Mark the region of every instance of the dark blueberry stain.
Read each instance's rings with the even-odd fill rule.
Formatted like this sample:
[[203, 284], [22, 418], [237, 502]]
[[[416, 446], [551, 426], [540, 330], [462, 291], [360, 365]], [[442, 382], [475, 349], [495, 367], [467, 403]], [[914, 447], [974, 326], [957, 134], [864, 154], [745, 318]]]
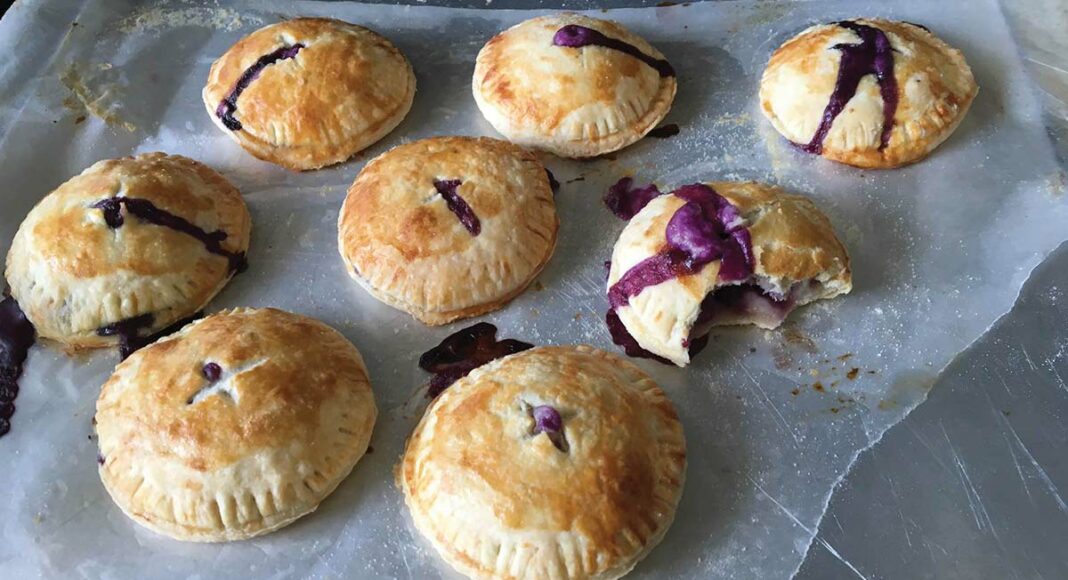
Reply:
[[542, 405], [531, 408], [531, 415], [534, 421], [533, 435], [545, 433], [556, 448], [561, 451], [567, 451], [568, 446], [563, 429], [563, 419], [559, 412], [553, 407], [549, 405]]
[[[747, 278], [753, 272], [753, 260], [750, 236], [738, 209], [708, 186], [703, 184], [690, 184], [670, 192], [687, 202], [670, 218], [665, 232], [667, 243], [664, 250], [636, 264], [621, 276], [608, 290], [609, 309], [605, 321], [615, 344], [623, 347], [628, 356], [650, 358], [663, 362], [670, 362], [642, 348], [621, 322], [616, 311], [644, 289], [678, 277], [695, 274], [713, 261], [720, 260], [719, 280], [729, 282]], [[634, 215], [651, 200], [661, 194], [655, 186], [633, 189], [628, 177], [611, 187], [605, 201], [616, 215]], [[692, 356], [705, 347], [708, 339], [706, 335], [686, 339], [684, 344]]]
[[[647, 358], [668, 365], [675, 365], [670, 360], [655, 354], [641, 347], [635, 338], [630, 334], [614, 309], [609, 309], [606, 314], [606, 324], [614, 344], [620, 346], [628, 356], [636, 358]], [[710, 337], [706, 334], [688, 340], [686, 345], [691, 359], [706, 347]]]
[[125, 219], [122, 209], [125, 205], [126, 212], [154, 225], [165, 227], [186, 234], [200, 241], [208, 252], [224, 257], [228, 260], [230, 272], [242, 272], [248, 267], [244, 252], [232, 252], [224, 249], [221, 244], [227, 237], [227, 233], [221, 230], [208, 232], [185, 219], [160, 208], [147, 199], [140, 198], [112, 197], [95, 202], [91, 207], [102, 210], [105, 221], [110, 228], [116, 229], [124, 225]]
[[202, 374], [206, 380], [212, 383], [217, 382], [221, 376], [222, 368], [217, 363], [209, 362], [202, 366]]
[[134, 352], [152, 343], [161, 338], [177, 331], [189, 323], [202, 317], [204, 312], [198, 312], [190, 317], [182, 319], [156, 332], [141, 336], [141, 331], [152, 326], [154, 322], [154, 314], [148, 313], [129, 318], [98, 328], [96, 332], [98, 336], [118, 336], [120, 357], [124, 361]]
[[226, 127], [234, 131], [242, 130], [242, 123], [232, 115], [237, 111], [237, 101], [241, 94], [262, 72], [268, 66], [280, 61], [295, 58], [304, 45], [299, 43], [291, 46], [283, 46], [272, 52], [262, 56], [243, 73], [232, 90], [219, 104], [216, 110], [216, 115]]
[[651, 201], [662, 194], [654, 184], [650, 184], [644, 187], [633, 187], [633, 179], [629, 177], [624, 177], [611, 186], [603, 197], [603, 201], [612, 213], [621, 219], [628, 220], [632, 218]]
[[894, 50], [887, 35], [880, 29], [851, 21], [836, 22], [836, 25], [854, 31], [861, 39], [860, 44], [837, 44], [832, 48], [841, 52], [841, 59], [836, 83], [815, 134], [809, 143], [799, 146], [808, 153], [822, 154], [823, 143], [835, 120], [854, 96], [862, 79], [869, 74], [875, 75], [879, 86], [883, 104], [884, 119], [879, 150], [885, 149], [889, 142], [898, 103], [898, 92], [894, 68]]
[[451, 180], [434, 180], [434, 186], [436, 190], [444, 199], [449, 210], [456, 215], [460, 222], [469, 232], [473, 236], [479, 235], [481, 228], [480, 220], [468, 203], [458, 194], [456, 190], [463, 182], [458, 179]]
[[0, 303], [0, 437], [9, 432], [11, 427], [11, 419], [15, 411], [15, 401], [19, 392], [18, 380], [23, 372], [23, 365], [36, 338], [35, 328], [25, 315], [13, 297], [7, 296]]
[[555, 196], [558, 192], [561, 185], [559, 181], [555, 177], [553, 173], [547, 168], [546, 171], [551, 190]]
[[104, 465], [106, 461], [105, 457], [102, 454], [98, 453], [97, 456], [97, 461], [98, 465]]
[[658, 59], [644, 53], [636, 47], [626, 42], [609, 37], [598, 31], [584, 26], [571, 24], [563, 26], [554, 34], [553, 44], [557, 46], [576, 48], [581, 48], [587, 46], [599, 46], [618, 51], [638, 59], [656, 70], [660, 77], [675, 77], [675, 71], [668, 61], [663, 59]]
[[481, 322], [448, 336], [437, 346], [421, 355], [418, 364], [420, 368], [433, 374], [427, 393], [427, 398], [435, 398], [453, 383], [468, 374], [476, 368], [496, 359], [533, 348], [531, 344], [512, 339], [496, 340], [497, 329], [493, 324]]
[[660, 139], [666, 139], [679, 134], [680, 130], [679, 125], [673, 123], [658, 127], [650, 131], [647, 135], [648, 136]]

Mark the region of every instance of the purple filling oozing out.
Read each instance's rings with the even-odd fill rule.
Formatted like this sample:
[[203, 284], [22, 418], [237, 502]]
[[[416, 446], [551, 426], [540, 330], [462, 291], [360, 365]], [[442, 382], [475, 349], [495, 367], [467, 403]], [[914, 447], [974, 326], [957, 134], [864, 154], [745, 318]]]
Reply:
[[841, 61], [835, 86], [815, 134], [809, 143], [799, 146], [808, 153], [822, 154], [823, 143], [835, 120], [855, 94], [862, 79], [871, 73], [876, 76], [882, 98], [884, 117], [879, 151], [888, 146], [898, 102], [898, 92], [894, 68], [894, 50], [887, 35], [880, 29], [851, 21], [843, 21], [835, 24], [853, 31], [860, 37], [862, 42], [858, 44], [837, 44], [833, 48], [842, 52]]
[[219, 104], [216, 110], [216, 115], [227, 128], [236, 131], [242, 129], [242, 123], [233, 116], [237, 109], [237, 101], [241, 94], [261, 73], [266, 67], [280, 61], [295, 58], [304, 45], [299, 43], [291, 46], [284, 46], [261, 57], [247, 69], [243, 73], [232, 90]]
[[126, 319], [98, 328], [96, 332], [100, 336], [117, 336], [119, 340], [119, 346], [120, 358], [124, 360], [134, 352], [150, 344], [163, 337], [175, 332], [191, 322], [202, 317], [204, 312], [197, 312], [193, 316], [182, 319], [154, 333], [141, 336], [141, 331], [152, 326], [154, 322], [154, 317], [151, 312]]
[[644, 187], [633, 187], [633, 179], [629, 177], [623, 177], [609, 188], [603, 198], [604, 202], [613, 214], [621, 219], [628, 220], [632, 218], [651, 201], [662, 194], [654, 184], [650, 184]]
[[458, 179], [451, 180], [434, 180], [433, 184], [435, 188], [445, 201], [447, 206], [450, 211], [455, 214], [461, 223], [469, 232], [473, 236], [479, 235], [481, 228], [480, 220], [471, 207], [456, 191], [463, 182]]
[[23, 364], [27, 358], [30, 347], [34, 344], [36, 337], [35, 329], [13, 297], [6, 297], [0, 303], [0, 437], [9, 432], [11, 425], [10, 421], [15, 411], [14, 402], [19, 392], [18, 381], [22, 373]]
[[439, 345], [423, 354], [419, 360], [419, 367], [433, 374], [426, 397], [435, 398], [449, 386], [475, 369], [493, 360], [532, 348], [533, 345], [513, 339], [496, 340], [497, 328], [489, 323], [481, 322], [446, 337]]
[[619, 51], [638, 59], [656, 70], [661, 77], [675, 77], [675, 72], [672, 66], [664, 59], [658, 59], [644, 53], [636, 47], [623, 41], [609, 37], [598, 31], [584, 26], [571, 24], [563, 26], [554, 34], [553, 44], [557, 46], [576, 48], [588, 46], [599, 46]]
[[567, 445], [563, 430], [563, 420], [560, 414], [554, 407], [547, 405], [542, 405], [532, 408], [531, 415], [535, 423], [533, 434], [536, 435], [543, 433], [547, 435], [555, 447], [562, 451], [567, 451]]
[[[665, 363], [669, 361], [642, 348], [624, 326], [616, 311], [644, 289], [678, 277], [695, 274], [712, 261], [720, 260], [719, 280], [729, 282], [748, 278], [753, 272], [753, 257], [750, 237], [738, 209], [705, 184], [693, 184], [680, 187], [671, 193], [687, 202], [670, 219], [665, 232], [667, 242], [665, 250], [640, 262], [624, 273], [608, 290], [610, 309], [606, 315], [606, 323], [615, 343], [623, 347], [628, 356], [651, 358]], [[660, 193], [655, 186], [631, 189], [631, 178], [625, 178], [614, 184], [605, 197], [605, 202], [616, 215], [632, 217]], [[688, 339], [685, 344], [692, 356], [707, 346], [707, 334]]]
[[126, 222], [121, 208], [125, 206], [127, 212], [149, 223], [174, 230], [190, 236], [200, 241], [208, 252], [224, 257], [228, 260], [230, 272], [241, 272], [248, 266], [244, 252], [230, 252], [222, 247], [221, 242], [227, 238], [226, 232], [219, 230], [208, 232], [185, 219], [155, 206], [150, 200], [139, 198], [114, 197], [101, 200], [95, 203], [91, 207], [102, 210], [105, 221], [110, 228], [117, 229]]
[[212, 383], [217, 382], [221, 376], [222, 372], [221, 366], [213, 362], [208, 362], [202, 366], [202, 373], [205, 379]]
[[621, 307], [647, 287], [656, 285], [678, 277], [695, 274], [712, 261], [720, 260], [719, 280], [730, 281], [746, 278], [752, 271], [752, 252], [748, 233], [743, 224], [737, 209], [707, 185], [695, 184], [682, 187], [671, 193], [688, 201], [671, 218], [666, 229], [667, 246], [665, 250], [638, 263], [621, 276], [608, 292], [609, 305], [614, 309]]

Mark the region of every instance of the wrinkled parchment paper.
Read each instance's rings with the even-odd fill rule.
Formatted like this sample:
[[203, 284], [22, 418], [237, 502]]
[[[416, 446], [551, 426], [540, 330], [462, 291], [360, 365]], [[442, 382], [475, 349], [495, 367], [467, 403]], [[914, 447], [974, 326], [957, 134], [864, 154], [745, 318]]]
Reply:
[[[734, 2], [608, 12], [660, 48], [679, 71], [679, 95], [666, 122], [679, 123], [682, 133], [668, 140], [648, 139], [602, 161], [574, 162], [544, 157], [564, 186], [557, 197], [562, 221], [558, 251], [535, 286], [502, 311], [488, 316], [507, 336], [541, 344], [582, 342], [613, 349], [602, 320], [606, 305], [602, 264], [622, 226], [599, 202], [605, 187], [626, 173], [668, 187], [703, 179], [761, 179], [813, 197], [833, 221], [853, 257], [855, 289], [848, 297], [803, 308], [777, 333], [745, 328], [717, 331], [709, 348], [685, 371], [639, 360], [663, 385], [680, 410], [690, 447], [688, 480], [675, 524], [662, 544], [634, 571], [637, 577], [787, 578], [797, 569], [813, 539], [832, 490], [856, 457], [924, 398], [939, 371], [1009, 308], [1032, 268], [1068, 234], [1064, 173], [1052, 154], [1038, 106], [996, 1], [976, 0], [951, 11], [937, 1], [909, 0], [898, 2]], [[1, 440], [0, 565], [4, 577], [423, 577], [452, 574], [413, 530], [391, 472], [419, 412], [417, 355], [462, 325], [429, 329], [375, 301], [346, 276], [336, 250], [336, 216], [346, 189], [366, 160], [404, 141], [442, 134], [494, 135], [469, 95], [474, 56], [491, 35], [535, 13], [307, 2], [220, 1], [210, 6], [178, 0], [144, 5], [122, 0], [20, 1], [0, 23], [0, 36], [12, 52], [0, 64], [0, 245], [5, 254], [19, 221], [41, 196], [98, 159], [156, 150], [193, 156], [224, 172], [244, 192], [254, 219], [249, 271], [233, 281], [210, 307], [275, 306], [315, 316], [338, 328], [360, 348], [368, 362], [381, 412], [371, 452], [314, 515], [268, 537], [223, 546], [176, 543], [135, 526], [112, 504], [99, 482], [90, 421], [99, 388], [118, 359], [114, 350], [73, 358], [46, 344], [31, 351], [12, 432]], [[786, 144], [760, 117], [756, 97], [758, 78], [773, 48], [811, 23], [865, 15], [922, 22], [966, 54], [982, 89], [971, 112], [954, 136], [924, 163], [895, 171], [860, 171], [801, 154]], [[389, 37], [412, 59], [419, 85], [412, 113], [392, 134], [350, 163], [317, 172], [294, 174], [251, 158], [212, 125], [199, 97], [211, 61], [241, 36], [267, 23], [298, 15], [333, 16], [372, 27]]]

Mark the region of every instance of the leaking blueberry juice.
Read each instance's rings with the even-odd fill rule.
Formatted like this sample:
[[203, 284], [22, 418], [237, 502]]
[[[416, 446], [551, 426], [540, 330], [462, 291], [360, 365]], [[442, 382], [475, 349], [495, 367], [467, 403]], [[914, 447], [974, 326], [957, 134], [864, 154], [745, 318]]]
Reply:
[[898, 91], [894, 69], [894, 50], [887, 35], [880, 29], [852, 21], [843, 21], [835, 24], [853, 31], [862, 39], [860, 44], [838, 44], [832, 47], [842, 53], [836, 83], [815, 134], [809, 143], [799, 146], [808, 153], [822, 154], [823, 143], [835, 120], [854, 96], [862, 79], [869, 74], [875, 75], [883, 102], [883, 122], [879, 150], [883, 150], [889, 143], [898, 102]]
[[460, 222], [468, 231], [473, 236], [479, 235], [481, 228], [480, 220], [468, 203], [458, 194], [457, 189], [463, 182], [458, 179], [450, 180], [434, 180], [433, 184], [436, 190], [444, 199], [449, 210], [456, 215]]
[[22, 374], [23, 366], [30, 348], [35, 343], [36, 335], [34, 327], [12, 296], [7, 296], [0, 303], [0, 437], [9, 432], [11, 427], [11, 420], [15, 410], [14, 402], [19, 392], [18, 380]]
[[208, 252], [228, 259], [230, 272], [241, 272], [248, 266], [244, 252], [232, 252], [223, 248], [221, 244], [227, 237], [227, 233], [221, 230], [208, 232], [188, 220], [160, 208], [147, 199], [140, 198], [112, 197], [95, 202], [91, 207], [102, 210], [106, 224], [113, 230], [123, 226], [126, 220], [121, 208], [125, 207], [127, 213], [133, 215], [146, 222], [183, 233], [200, 241]]
[[537, 435], [543, 433], [547, 436], [556, 448], [561, 451], [567, 451], [567, 444], [563, 428], [563, 419], [559, 412], [553, 407], [549, 405], [540, 405], [535, 407], [531, 408], [531, 416], [534, 421], [533, 435]]
[[598, 31], [588, 27], [573, 24], [563, 26], [554, 34], [553, 41], [554, 45], [563, 47], [578, 48], [589, 46], [599, 46], [618, 51], [636, 58], [656, 70], [661, 77], [675, 77], [675, 71], [667, 60], [656, 58], [646, 54], [636, 47], [626, 42], [609, 37]]
[[[743, 280], [753, 273], [753, 259], [750, 235], [739, 210], [726, 199], [705, 184], [693, 184], [680, 187], [670, 193], [686, 201], [669, 220], [665, 234], [667, 242], [664, 250], [643, 260], [626, 271], [608, 290], [609, 310], [606, 315], [606, 323], [614, 343], [622, 347], [628, 356], [650, 358], [665, 363], [669, 361], [642, 348], [620, 320], [616, 311], [645, 289], [679, 277], [695, 274], [713, 261], [720, 261], [719, 280], [727, 282]], [[611, 187], [605, 197], [605, 203], [616, 215], [630, 219], [661, 192], [653, 185], [633, 189], [631, 178], [624, 178]], [[693, 356], [707, 345], [707, 334], [685, 338], [684, 345]]]
[[225, 126], [234, 131], [242, 130], [242, 123], [233, 116], [237, 109], [237, 101], [241, 94], [262, 72], [268, 66], [283, 60], [292, 59], [306, 46], [298, 43], [291, 46], [284, 46], [261, 57], [247, 69], [243, 73], [230, 93], [221, 101], [216, 110], [216, 115]]
[[98, 328], [96, 332], [98, 336], [118, 336], [120, 357], [123, 361], [134, 352], [158, 340], [175, 332], [191, 322], [203, 317], [203, 312], [198, 312], [191, 316], [180, 320], [154, 333], [142, 334], [143, 329], [151, 328], [155, 321], [154, 314], [148, 313], [129, 318]]
[[446, 337], [440, 344], [422, 355], [419, 360], [419, 367], [428, 372], [433, 373], [427, 393], [427, 398], [435, 398], [455, 381], [465, 376], [476, 368], [494, 360], [532, 348], [532, 344], [512, 339], [496, 340], [497, 329], [493, 324], [481, 322]]

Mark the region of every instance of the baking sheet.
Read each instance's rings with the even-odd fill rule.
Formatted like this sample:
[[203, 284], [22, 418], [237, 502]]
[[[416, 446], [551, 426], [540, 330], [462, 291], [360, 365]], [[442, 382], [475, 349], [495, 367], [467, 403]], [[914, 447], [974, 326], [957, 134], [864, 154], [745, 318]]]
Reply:
[[[830, 216], [854, 258], [854, 294], [799, 310], [779, 333], [744, 328], [721, 331], [693, 367], [683, 370], [638, 361], [661, 382], [680, 410], [691, 448], [687, 484], [676, 522], [664, 541], [634, 573], [640, 577], [787, 577], [798, 569], [834, 486], [858, 454], [923, 399], [939, 370], [1010, 307], [1031, 269], [1068, 234], [1063, 172], [1052, 152], [1033, 93], [996, 2], [980, 0], [959, 12], [922, 0], [900, 2], [716, 3], [609, 12], [659, 47], [679, 71], [679, 95], [668, 119], [683, 131], [669, 140], [648, 139], [606, 160], [575, 163], [544, 157], [564, 186], [557, 199], [562, 220], [558, 252], [533, 288], [501, 312], [488, 316], [507, 336], [544, 344], [582, 342], [613, 349], [604, 327], [603, 262], [623, 225], [599, 204], [604, 188], [626, 172], [668, 187], [701, 179], [759, 178], [814, 197]], [[113, 351], [75, 359], [40, 345], [30, 355], [12, 431], [0, 443], [7, 465], [0, 480], [10, 499], [0, 506], [0, 562], [6, 575], [121, 577], [336, 577], [425, 577], [449, 573], [410, 525], [391, 472], [418, 414], [418, 354], [463, 324], [431, 330], [376, 302], [348, 280], [336, 252], [336, 215], [347, 188], [365, 160], [403, 141], [439, 134], [494, 134], [469, 97], [474, 55], [493, 33], [537, 13], [364, 5], [348, 3], [170, 2], [148, 4], [103, 0], [19, 2], [0, 23], [0, 36], [19, 49], [0, 66], [0, 174], [6, 187], [0, 206], [0, 247], [5, 253], [19, 221], [39, 197], [98, 159], [157, 149], [192, 156], [220, 169], [244, 192], [254, 219], [249, 271], [232, 282], [210, 308], [271, 305], [315, 316], [342, 330], [362, 351], [370, 368], [381, 413], [370, 454], [315, 514], [276, 534], [238, 544], [211, 546], [175, 543], [134, 526], [112, 504], [98, 481], [90, 423], [96, 393], [117, 359]], [[858, 171], [802, 155], [784, 143], [761, 118], [755, 98], [758, 77], [772, 49], [810, 23], [860, 15], [886, 16], [925, 23], [967, 55], [982, 89], [970, 114], [950, 141], [920, 165], [889, 172]], [[212, 60], [244, 33], [295, 15], [328, 15], [371, 26], [392, 39], [412, 60], [420, 84], [412, 112], [395, 132], [351, 163], [314, 173], [294, 174], [253, 159], [212, 126], [198, 95]]]

